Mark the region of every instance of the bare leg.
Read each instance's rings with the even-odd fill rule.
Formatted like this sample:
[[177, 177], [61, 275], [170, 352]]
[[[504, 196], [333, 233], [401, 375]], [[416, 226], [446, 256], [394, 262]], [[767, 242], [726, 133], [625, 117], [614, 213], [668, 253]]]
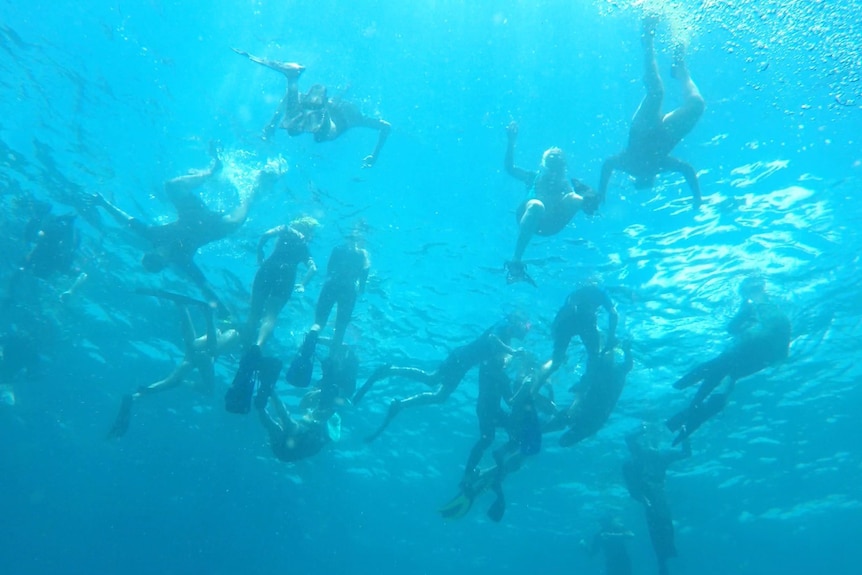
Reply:
[[661, 122], [661, 109], [664, 93], [664, 89], [655, 55], [654, 42], [655, 30], [657, 22], [654, 17], [648, 17], [643, 20], [641, 41], [644, 54], [644, 74], [643, 81], [646, 89], [646, 93], [632, 121], [631, 132], [638, 132], [652, 128]]
[[200, 199], [193, 191], [205, 183], [219, 172], [222, 168], [222, 163], [219, 157], [219, 142], [211, 142], [210, 149], [211, 163], [205, 170], [191, 170], [188, 174], [171, 179], [165, 183], [165, 190], [169, 199], [174, 205], [180, 218], [185, 214], [192, 217], [206, 207]]
[[519, 262], [522, 260], [523, 254], [529, 242], [535, 234], [540, 226], [541, 220], [545, 212], [545, 207], [541, 201], [537, 200], [530, 200], [527, 203], [524, 213], [519, 222], [519, 233], [512, 261]]
[[675, 49], [674, 63], [672, 69], [672, 74], [680, 83], [684, 100], [681, 106], [665, 115], [662, 121], [669, 138], [675, 144], [691, 131], [703, 113], [705, 106], [704, 100], [697, 87], [692, 80], [685, 62], [685, 51], [684, 46], [680, 44]]

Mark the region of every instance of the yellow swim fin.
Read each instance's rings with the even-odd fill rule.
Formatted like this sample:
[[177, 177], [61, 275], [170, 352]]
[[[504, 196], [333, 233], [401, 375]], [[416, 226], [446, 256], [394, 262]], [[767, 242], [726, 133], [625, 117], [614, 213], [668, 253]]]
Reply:
[[438, 510], [442, 518], [451, 520], [454, 519], [459, 519], [465, 516], [470, 510], [474, 502], [474, 498], [469, 496], [463, 491], [447, 503], [440, 507]]

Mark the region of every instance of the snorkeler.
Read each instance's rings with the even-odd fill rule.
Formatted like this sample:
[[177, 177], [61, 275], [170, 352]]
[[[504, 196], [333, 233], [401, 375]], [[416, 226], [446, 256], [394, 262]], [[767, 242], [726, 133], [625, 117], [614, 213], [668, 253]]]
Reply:
[[693, 128], [701, 116], [705, 107], [704, 100], [691, 78], [685, 62], [685, 50], [682, 44], [676, 46], [672, 74], [681, 84], [684, 100], [680, 107], [662, 116], [661, 110], [664, 94], [664, 87], [659, 73], [655, 54], [654, 43], [657, 21], [655, 17], [646, 17], [642, 22], [641, 41], [644, 53], [645, 71], [643, 79], [647, 92], [633, 118], [629, 133], [628, 146], [624, 151], [606, 160], [602, 168], [598, 192], [599, 200], [604, 201], [611, 176], [614, 170], [623, 171], [634, 177], [636, 190], [648, 189], [653, 187], [657, 174], [671, 172], [681, 173], [692, 190], [695, 207], [701, 204], [701, 194], [696, 172], [690, 164], [669, 155], [672, 150]]
[[[215, 388], [215, 376], [214, 363], [219, 355], [230, 352], [239, 347], [240, 343], [239, 332], [233, 328], [222, 331], [216, 327], [213, 316], [213, 309], [208, 303], [178, 294], [157, 290], [138, 290], [141, 294], [153, 296], [175, 302], [180, 313], [185, 352], [183, 359], [167, 377], [154, 383], [139, 387], [136, 392], [123, 397], [120, 409], [113, 425], [108, 434], [109, 438], [122, 437], [127, 431], [130, 423], [132, 407], [141, 397], [175, 388], [182, 384], [185, 378], [190, 372], [197, 370], [200, 376], [200, 385], [195, 387], [204, 393], [211, 394]], [[191, 316], [190, 308], [197, 308], [202, 311], [206, 325], [206, 333], [200, 336], [196, 334], [194, 322]]]
[[518, 132], [517, 122], [512, 122], [507, 126], [508, 144], [504, 162], [507, 173], [525, 184], [531, 196], [521, 204], [516, 213], [519, 229], [517, 241], [512, 259], [505, 263], [508, 284], [523, 281], [535, 285], [534, 281], [527, 273], [522, 257], [529, 242], [534, 235], [551, 236], [561, 231], [572, 219], [579, 209], [583, 208], [585, 212], [592, 214], [598, 205], [596, 193], [588, 186], [573, 178], [568, 180], [565, 155], [560, 148], [552, 147], [545, 151], [542, 157], [540, 168], [537, 172], [523, 169], [514, 165], [514, 153]]
[[360, 127], [378, 130], [379, 134], [376, 146], [372, 153], [364, 158], [363, 167], [370, 168], [375, 164], [391, 129], [390, 124], [382, 119], [367, 117], [353, 104], [339, 98], [328, 98], [326, 86], [318, 84], [311, 86], [306, 94], [300, 94], [298, 88], [298, 79], [305, 69], [300, 64], [275, 61], [255, 56], [234, 48], [234, 52], [246, 57], [250, 60], [281, 73], [286, 77], [288, 83], [287, 90], [271, 120], [264, 130], [263, 139], [269, 139], [279, 124], [280, 117], [285, 116], [281, 125], [292, 136], [308, 133], [312, 134], [316, 142], [332, 141], [351, 128]]
[[647, 425], [642, 425], [640, 430], [626, 436], [626, 442], [631, 456], [623, 464], [623, 473], [626, 485], [631, 497], [643, 505], [653, 548], [658, 562], [658, 570], [660, 575], [668, 574], [667, 560], [677, 555], [674, 539], [674, 527], [670, 509], [664, 491], [667, 469], [672, 463], [691, 457], [691, 449], [688, 440], [683, 441], [681, 450], [659, 450], [654, 442], [646, 439]]
[[[355, 381], [355, 376], [348, 350], [344, 350], [329, 361], [323, 361], [323, 373], [314, 407], [306, 411], [304, 416], [293, 418], [275, 391], [275, 385], [282, 362], [273, 358], [260, 358], [260, 385], [255, 401], [261, 421], [268, 433], [272, 452], [281, 461], [292, 462], [313, 456], [331, 442], [340, 439], [340, 417], [337, 412], [339, 391], [352, 372]], [[271, 406], [274, 414], [267, 409], [267, 403]]]
[[631, 371], [633, 364], [629, 342], [625, 341], [621, 346], [623, 353], [623, 363], [616, 363], [614, 349], [606, 349], [597, 356], [590, 356], [584, 373], [575, 389], [575, 396], [570, 407], [557, 413], [545, 427], [544, 432], [552, 432], [569, 427], [560, 437], [560, 445], [564, 447], [571, 446], [597, 433], [609, 418], [625, 386], [627, 374]]
[[[755, 373], [787, 358], [791, 336], [791, 322], [782, 310], [767, 297], [765, 281], [756, 277], [748, 277], [740, 283], [739, 292], [743, 300], [741, 307], [728, 325], [728, 332], [735, 338], [733, 344], [718, 357], [700, 364], [674, 383], [675, 389], [683, 389], [701, 383], [689, 406], [668, 420], [667, 425], [670, 430], [678, 433], [674, 445], [688, 437], [707, 420], [721, 411], [726, 405], [737, 380]], [[722, 393], [713, 393], [724, 381], [728, 388]]]
[[523, 349], [514, 349], [509, 345], [513, 339], [523, 339], [529, 330], [529, 324], [521, 314], [511, 313], [503, 320], [488, 329], [471, 343], [455, 348], [439, 365], [434, 371], [428, 372], [417, 368], [386, 365], [378, 367], [360, 389], [354, 397], [353, 403], [357, 404], [376, 382], [389, 377], [402, 377], [423, 383], [429, 386], [438, 386], [435, 391], [421, 393], [402, 399], [393, 400], [383, 423], [366, 441], [372, 441], [379, 437], [392, 421], [404, 408], [445, 402], [458, 386], [469, 370], [484, 362], [499, 360], [501, 356], [523, 354]]
[[541, 426], [529, 386], [523, 381], [511, 401], [511, 410], [506, 428], [509, 436], [508, 442], [493, 452], [495, 466], [466, 476], [461, 484], [459, 493], [437, 511], [446, 519], [457, 519], [466, 515], [477, 498], [484, 493], [490, 491], [495, 494], [495, 499], [486, 512], [487, 517], [495, 522], [501, 521], [506, 510], [506, 502], [502, 486], [503, 482], [508, 475], [520, 469], [528, 457], [538, 454], [541, 450], [542, 440]]
[[354, 230], [344, 243], [337, 246], [331, 252], [327, 266], [327, 276], [318, 298], [315, 313], [315, 322], [305, 336], [299, 352], [292, 362], [286, 374], [287, 382], [297, 387], [307, 387], [310, 383], [313, 367], [313, 356], [321, 331], [326, 324], [333, 307], [337, 305], [334, 333], [331, 345], [333, 349], [339, 347], [342, 343], [353, 312], [358, 295], [364, 291], [369, 274], [370, 260], [368, 253], [361, 245], [363, 241], [360, 232]]
[[[570, 294], [556, 315], [552, 327], [554, 344], [552, 357], [539, 370], [532, 382], [532, 391], [537, 392], [550, 376], [565, 363], [567, 349], [572, 338], [577, 335], [585, 346], [589, 359], [595, 358], [603, 351], [611, 350], [616, 344], [616, 330], [618, 322], [618, 315], [613, 303], [605, 291], [589, 282]], [[608, 315], [608, 333], [604, 349], [601, 345], [601, 337], [597, 325], [597, 313], [599, 308], [604, 308]]]
[[[634, 534], [629, 530], [625, 528], [618, 517], [604, 519], [600, 530], [594, 535], [592, 543], [589, 547], [589, 555], [593, 558], [600, 550], [603, 554], [605, 562], [605, 575], [631, 575], [632, 571], [631, 560], [629, 556], [626, 544], [626, 540], [633, 538]], [[582, 541], [583, 546], [587, 544]]]
[[[254, 278], [247, 330], [249, 335], [258, 333], [254, 344], [261, 348], [274, 330], [278, 315], [294, 291], [301, 293], [305, 291], [305, 287], [316, 272], [317, 268], [308, 247], [318, 223], [313, 217], [302, 217], [294, 220], [287, 226], [279, 226], [269, 230], [262, 235], [257, 247], [257, 256], [259, 268]], [[264, 258], [264, 245], [274, 236], [277, 242], [269, 257]], [[306, 265], [306, 272], [301, 282], [296, 285], [297, 266], [302, 263]]]
[[193, 170], [187, 175], [172, 179], [165, 184], [165, 190], [177, 213], [177, 219], [167, 224], [155, 225], [146, 224], [124, 212], [109, 202], [100, 194], [93, 194], [94, 204], [102, 207], [117, 221], [149, 242], [153, 248], [142, 257], [142, 264], [148, 272], [157, 273], [169, 266], [190, 279], [197, 285], [210, 304], [217, 307], [221, 315], [228, 316], [227, 310], [194, 261], [197, 250], [203, 246], [226, 237], [240, 228], [247, 218], [250, 206], [257, 193], [272, 186], [281, 173], [269, 166], [259, 171], [253, 189], [241, 199], [240, 205], [228, 214], [210, 210], [193, 190], [207, 182], [221, 170], [222, 166], [217, 146], [214, 142], [210, 148], [211, 162], [207, 170]]

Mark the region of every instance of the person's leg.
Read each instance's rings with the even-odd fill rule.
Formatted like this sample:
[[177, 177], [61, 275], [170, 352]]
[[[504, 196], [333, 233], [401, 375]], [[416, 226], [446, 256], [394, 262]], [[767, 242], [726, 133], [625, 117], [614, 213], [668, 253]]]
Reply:
[[163, 379], [149, 385], [139, 387], [136, 393], [132, 396], [135, 400], [143, 395], [147, 395], [163, 391], [177, 387], [182, 383], [183, 379], [193, 367], [193, 363], [185, 358], [174, 370], [170, 375]]
[[697, 87], [691, 78], [685, 62], [685, 50], [683, 45], [678, 45], [675, 50], [674, 63], [672, 69], [673, 75], [680, 83], [684, 102], [676, 109], [666, 114], [661, 121], [670, 142], [677, 143], [691, 131], [704, 112], [705, 102]]
[[660, 76], [655, 54], [654, 39], [657, 21], [654, 17], [646, 17], [642, 23], [641, 43], [643, 48], [644, 64], [644, 72], [643, 81], [646, 93], [635, 114], [631, 124], [630, 133], [637, 133], [648, 130], [662, 122], [661, 109], [664, 93], [664, 87]]
[[244, 223], [247, 218], [250, 208], [252, 204], [261, 192], [268, 192], [272, 190], [276, 182], [281, 176], [283, 172], [281, 166], [276, 163], [271, 162], [258, 171], [253, 185], [251, 189], [248, 193], [240, 194], [240, 204], [231, 212], [224, 215], [222, 219], [229, 226], [222, 235], [227, 235]]
[[471, 480], [476, 476], [476, 469], [480, 462], [484, 453], [491, 445], [495, 437], [498, 419], [492, 410], [481, 407], [477, 410], [477, 414], [479, 422], [480, 438], [474, 445], [469, 455], [466, 463], [462, 485], [468, 485]]
[[541, 201], [533, 199], [527, 202], [524, 212], [519, 221], [519, 234], [517, 239], [512, 261], [517, 262], [521, 261], [525, 250], [528, 244], [539, 228], [545, 212], [545, 206]]
[[393, 400], [389, 407], [386, 418], [379, 428], [372, 434], [366, 438], [366, 442], [371, 442], [380, 436], [403, 408], [434, 404], [444, 402], [451, 393], [451, 389], [447, 390], [445, 386], [434, 392], [428, 392], [422, 393], [400, 400]]
[[315, 323], [312, 329], [322, 330], [326, 325], [329, 316], [336, 302], [337, 296], [337, 288], [332, 282], [325, 282], [322, 288], [316, 305], [315, 314]]
[[211, 162], [207, 168], [202, 170], [191, 170], [188, 174], [171, 179], [165, 183], [165, 190], [169, 199], [174, 206], [179, 217], [193, 217], [201, 211], [207, 209], [202, 200], [193, 191], [204, 184], [217, 174], [222, 169], [222, 163], [219, 156], [220, 150], [218, 142], [213, 141], [210, 145]]
[[582, 326], [579, 331], [581, 340], [585, 347], [591, 359], [598, 357], [601, 349], [601, 336], [595, 323], [590, 325]]
[[264, 304], [262, 317], [259, 327], [257, 340], [256, 342], [258, 346], [262, 347], [272, 334], [274, 330], [280, 313], [290, 297], [276, 296], [273, 295], [268, 298]]
[[334, 333], [333, 340], [333, 347], [337, 348], [342, 344], [348, 325], [351, 320], [356, 301], [357, 295], [355, 289], [351, 286], [341, 289], [338, 299]]

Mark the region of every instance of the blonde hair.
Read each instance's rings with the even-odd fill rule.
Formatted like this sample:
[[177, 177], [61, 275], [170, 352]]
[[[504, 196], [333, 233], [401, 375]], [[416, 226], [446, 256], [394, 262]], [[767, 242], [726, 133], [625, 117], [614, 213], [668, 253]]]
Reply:
[[320, 226], [319, 221], [310, 216], [301, 216], [291, 221], [289, 225], [292, 228], [298, 231], [304, 235], [308, 235], [314, 232], [315, 229]]

